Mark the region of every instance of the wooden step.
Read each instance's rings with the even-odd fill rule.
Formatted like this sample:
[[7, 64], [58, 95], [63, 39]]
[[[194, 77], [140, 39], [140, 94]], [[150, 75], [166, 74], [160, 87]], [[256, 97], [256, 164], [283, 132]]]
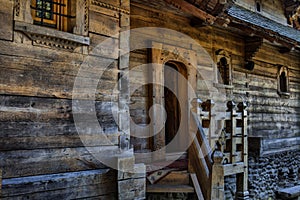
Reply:
[[170, 185], [188, 185], [190, 181], [189, 178], [189, 173], [186, 172], [188, 171], [173, 171], [171, 172], [163, 178], [157, 182], [157, 184]]
[[146, 191], [149, 193], [193, 193], [195, 192], [193, 187], [189, 185], [173, 185], [159, 184], [156, 184], [152, 185], [148, 185]]

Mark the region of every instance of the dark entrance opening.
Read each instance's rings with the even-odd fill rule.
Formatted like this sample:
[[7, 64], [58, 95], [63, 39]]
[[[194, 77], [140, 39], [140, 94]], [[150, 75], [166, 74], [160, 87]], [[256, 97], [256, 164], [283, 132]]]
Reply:
[[[187, 91], [186, 80], [182, 80], [179, 76], [187, 78], [187, 71], [184, 65], [177, 63], [169, 62], [165, 64], [164, 71], [164, 85], [165, 83], [164, 92], [164, 101], [166, 113], [167, 117], [165, 127], [165, 145], [169, 144], [180, 131], [186, 130], [186, 124], [184, 120], [186, 120], [187, 105], [186, 101], [187, 97]], [[183, 146], [181, 142], [183, 138], [179, 138], [179, 141], [177, 138], [174, 145], [172, 145], [171, 148], [167, 147], [167, 152], [182, 151], [181, 146]], [[185, 112], [181, 114], [181, 110]]]

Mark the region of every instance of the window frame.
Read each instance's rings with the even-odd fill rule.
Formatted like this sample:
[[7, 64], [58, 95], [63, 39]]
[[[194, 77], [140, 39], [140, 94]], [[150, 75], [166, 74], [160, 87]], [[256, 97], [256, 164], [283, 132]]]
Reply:
[[[277, 75], [277, 90], [278, 94], [282, 97], [288, 97], [290, 96], [289, 79], [289, 71], [288, 67], [284, 66], [279, 66], [279, 69]], [[285, 73], [285, 87], [286, 87], [284, 91], [282, 89], [283, 85], [282, 87], [282, 73]]]
[[[232, 83], [233, 78], [232, 75], [232, 62], [231, 55], [227, 51], [223, 49], [218, 49], [220, 50], [215, 51], [215, 64], [216, 62], [215, 67], [215, 82], [217, 86], [229, 89], [231, 89], [233, 88]], [[222, 83], [220, 80], [219, 80], [221, 76], [223, 78], [219, 70], [219, 64], [222, 58], [225, 58], [227, 62], [228, 72], [228, 84], [225, 84], [223, 80]]]
[[68, 25], [68, 31], [64, 31], [35, 24], [32, 14], [32, 0], [18, 0], [18, 2], [14, 8], [14, 30], [17, 37], [14, 37], [14, 41], [18, 43], [22, 43], [25, 41], [21, 38], [25, 35], [28, 39], [32, 41], [33, 46], [49, 47], [72, 52], [76, 51], [83, 52], [87, 52], [87, 49], [90, 44], [89, 31], [89, 10], [88, 8], [89, 0], [69, 0], [70, 6], [69, 11], [75, 18], [69, 18]]
[[[53, 19], [47, 19], [40, 17], [37, 16], [38, 9], [37, 8], [37, 0], [31, 0], [31, 12], [34, 24], [40, 26], [48, 27], [50, 28], [54, 28], [58, 30], [68, 32], [68, 20], [67, 16], [71, 16], [69, 12], [70, 8], [69, 1], [67, 0], [52, 0], [53, 11], [52, 9], [52, 11]], [[39, 0], [42, 1], [47, 2], [47, 0]], [[65, 6], [60, 5], [58, 4], [62, 4]]]

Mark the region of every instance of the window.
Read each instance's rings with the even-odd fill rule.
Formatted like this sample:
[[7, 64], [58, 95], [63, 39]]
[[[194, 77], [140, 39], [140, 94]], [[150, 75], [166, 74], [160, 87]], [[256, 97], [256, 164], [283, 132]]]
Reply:
[[224, 57], [223, 57], [219, 60], [218, 65], [218, 70], [220, 74], [219, 79], [219, 83], [223, 82], [223, 84], [228, 85], [229, 85], [229, 69], [227, 59]]
[[256, 10], [257, 12], [261, 12], [261, 3], [260, 2], [256, 2]]
[[32, 0], [31, 7], [32, 11], [32, 15], [34, 24], [48, 27], [57, 29], [63, 31], [70, 31], [70, 26], [72, 18], [74, 19], [76, 17], [70, 15], [71, 8], [71, 0]]
[[284, 96], [289, 96], [289, 83], [288, 68], [284, 66], [280, 66], [280, 67], [277, 78], [278, 80], [278, 91], [279, 95]]
[[231, 85], [231, 59], [228, 53], [222, 49], [216, 51], [217, 63], [217, 82], [220, 84], [227, 85]]

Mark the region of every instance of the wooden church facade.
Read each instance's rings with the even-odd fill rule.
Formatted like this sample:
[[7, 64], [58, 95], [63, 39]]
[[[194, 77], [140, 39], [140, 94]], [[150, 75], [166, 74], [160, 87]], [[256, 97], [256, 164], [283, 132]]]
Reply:
[[[216, 0], [75, 0], [1, 0], [0, 58], [1, 62], [0, 85], [0, 143], [1, 199], [166, 199], [266, 199], [287, 198], [282, 190], [290, 187], [295, 199], [300, 181], [300, 85], [300, 33], [297, 29], [299, 1], [243, 0], [228, 1]], [[86, 124], [93, 113], [75, 108], [76, 100], [87, 100], [91, 99], [85, 91], [90, 86], [82, 85], [74, 95], [74, 86], [79, 78], [85, 80], [90, 78], [97, 83], [94, 92], [95, 115], [103, 130], [100, 135], [93, 127], [84, 129], [88, 134], [79, 137], [75, 114], [86, 117]], [[176, 118], [186, 119], [180, 139], [182, 143], [190, 137], [189, 132], [196, 132], [196, 138], [184, 152], [161, 151], [157, 154], [151, 154], [173, 140], [181, 122]], [[154, 136], [155, 124], [162, 120], [159, 112], [148, 110], [154, 104], [164, 105], [169, 118], [165, 123], [165, 127]], [[167, 70], [166, 65], [187, 79], [197, 97], [191, 100], [187, 87]], [[155, 85], [145, 84], [132, 91], [133, 86], [154, 82], [172, 85], [178, 101], [191, 102], [180, 106], [172, 93]], [[179, 159], [172, 165], [149, 173], [152, 163], [159, 165], [179, 154]], [[108, 158], [112, 158], [116, 163], [113, 168], [103, 163], [94, 155], [104, 150]], [[151, 124], [147, 137], [139, 138], [140, 127], [146, 127]], [[191, 38], [192, 43], [176, 34], [164, 35], [164, 30], [171, 30]], [[160, 64], [149, 71], [139, 67], [148, 63]], [[193, 187], [170, 187], [171, 181]], [[84, 73], [80, 73], [87, 60], [89, 66]], [[197, 49], [197, 45], [203, 47], [204, 54]], [[197, 129], [198, 121], [204, 127]], [[138, 32], [125, 32], [130, 29]], [[144, 47], [135, 49], [135, 45]], [[224, 123], [225, 129], [219, 128]]]

